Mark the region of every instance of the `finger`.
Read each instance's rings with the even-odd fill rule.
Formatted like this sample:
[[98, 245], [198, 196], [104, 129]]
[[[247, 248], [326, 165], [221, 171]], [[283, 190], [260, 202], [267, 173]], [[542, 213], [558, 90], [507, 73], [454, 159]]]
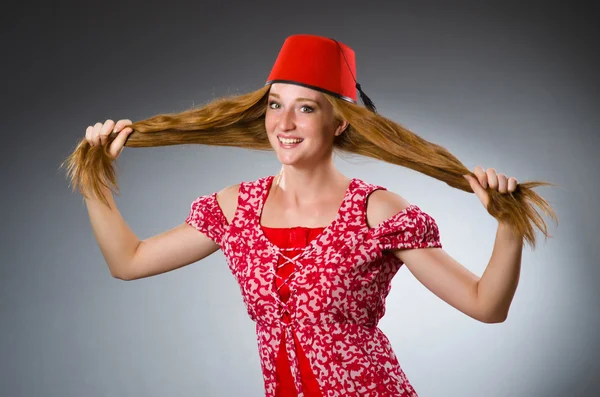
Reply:
[[100, 141], [99, 135], [103, 124], [99, 122], [98, 122], [93, 126], [92, 137], [91, 137], [93, 144], [93, 146], [95, 146], [99, 145]]
[[114, 127], [115, 123], [112, 119], [107, 119], [103, 125], [100, 132], [100, 142], [103, 146], [106, 142], [108, 136]]
[[489, 202], [489, 197], [487, 192], [479, 183], [478, 179], [470, 175], [465, 175], [464, 177], [468, 180], [470, 184], [472, 189], [475, 194], [486, 208]]
[[91, 138], [93, 131], [93, 126], [89, 125], [86, 129], [85, 139], [91, 144]]
[[119, 132], [124, 126], [132, 124], [131, 120], [127, 119], [122, 119], [118, 121], [117, 122], [112, 132]]
[[518, 182], [515, 177], [510, 177], [508, 180], [508, 190], [509, 192], [513, 192], [516, 190], [518, 183]]
[[485, 189], [488, 187], [487, 181], [487, 177], [485, 173], [485, 170], [480, 166], [476, 166], [474, 169], [474, 173], [476, 176], [478, 180], [480, 185]]
[[497, 189], [498, 187], [498, 179], [496, 174], [496, 170], [493, 168], [487, 168], [486, 173], [488, 184], [491, 189]]
[[501, 193], [507, 193], [508, 191], [508, 183], [506, 175], [501, 173], [502, 174], [498, 174], [497, 180], [498, 178], [498, 191]]
[[480, 194], [481, 192], [485, 192], [485, 190], [480, 184], [477, 178], [467, 174], [468, 175], [464, 175], [464, 176], [469, 182], [474, 193], [476, 194]]
[[132, 128], [126, 127], [118, 133], [117, 137], [113, 141], [110, 146], [109, 153], [113, 158], [117, 158], [120, 154], [124, 148], [125, 143], [128, 137], [133, 130]]

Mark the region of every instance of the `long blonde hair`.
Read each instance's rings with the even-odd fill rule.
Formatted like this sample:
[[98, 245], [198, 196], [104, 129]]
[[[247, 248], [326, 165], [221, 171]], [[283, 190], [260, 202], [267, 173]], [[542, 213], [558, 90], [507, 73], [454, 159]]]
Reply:
[[[128, 137], [125, 147], [150, 147], [185, 144], [200, 144], [218, 146], [230, 146], [260, 150], [273, 150], [269, 142], [265, 128], [265, 116], [270, 85], [266, 85], [258, 90], [241, 95], [220, 97], [205, 105], [177, 113], [161, 114], [130, 124], [134, 131]], [[401, 125], [366, 108], [329, 95], [323, 94], [333, 106], [336, 117], [349, 121], [349, 126], [344, 133], [336, 137], [333, 148], [337, 151], [361, 155], [409, 168], [444, 182], [452, 187], [472, 193], [470, 185], [463, 175], [473, 173], [445, 148], [427, 141]], [[512, 231], [523, 238], [534, 248], [536, 241], [534, 225], [548, 238], [547, 225], [534, 206], [538, 207], [557, 223], [558, 217], [549, 204], [531, 189], [536, 187], [554, 185], [548, 182], [529, 181], [519, 184], [514, 192], [505, 194], [489, 189], [490, 201], [487, 210], [493, 217], [510, 225]], [[109, 205], [102, 192], [105, 187], [118, 194], [117, 180], [113, 162], [108, 154], [108, 149], [116, 134], [112, 133], [104, 145], [92, 146], [83, 138], [61, 166], [66, 166], [73, 190], [78, 189], [85, 198], [90, 191], [104, 204]]]

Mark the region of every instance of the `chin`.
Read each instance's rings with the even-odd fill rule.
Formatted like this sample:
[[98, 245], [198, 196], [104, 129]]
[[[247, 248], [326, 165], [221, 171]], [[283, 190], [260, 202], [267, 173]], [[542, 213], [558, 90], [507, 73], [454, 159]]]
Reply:
[[299, 167], [304, 166], [311, 163], [311, 159], [304, 156], [300, 153], [293, 153], [277, 152], [276, 150], [276, 155], [278, 160], [282, 165]]
[[295, 158], [291, 158], [287, 156], [277, 156], [277, 157], [279, 161], [282, 165], [295, 166], [299, 165], [300, 163], [299, 159], [294, 157]]

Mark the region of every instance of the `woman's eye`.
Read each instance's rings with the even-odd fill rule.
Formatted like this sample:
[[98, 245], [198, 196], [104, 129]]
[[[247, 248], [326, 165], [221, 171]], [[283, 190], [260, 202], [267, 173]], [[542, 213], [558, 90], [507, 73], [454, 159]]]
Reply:
[[[304, 105], [300, 108], [302, 112], [306, 113], [310, 113], [314, 111], [314, 108], [310, 106], [306, 105]], [[273, 109], [277, 109], [281, 106], [276, 102], [269, 102], [268, 105], [269, 108]]]

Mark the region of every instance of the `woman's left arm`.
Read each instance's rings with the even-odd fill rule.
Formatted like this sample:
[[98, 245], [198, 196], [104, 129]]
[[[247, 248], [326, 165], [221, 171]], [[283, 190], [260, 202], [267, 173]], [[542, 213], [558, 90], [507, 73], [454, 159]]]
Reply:
[[497, 323], [505, 321], [519, 281], [521, 261], [522, 240], [513, 235], [505, 225], [499, 224], [493, 251], [491, 258], [481, 278], [478, 277], [453, 258], [441, 248], [425, 248], [393, 250], [394, 255], [401, 260], [415, 277], [419, 281], [434, 294], [456, 309], [477, 320], [486, 323]]
[[509, 227], [499, 222], [496, 234], [496, 238], [491, 258], [478, 284], [477, 298], [480, 305], [494, 322], [502, 322], [507, 318], [509, 309], [518, 285], [520, 274], [521, 263], [523, 244], [523, 238], [513, 234]]
[[[392, 250], [392, 253], [404, 263], [417, 280], [433, 293], [451, 306], [477, 320], [487, 323], [502, 323], [506, 318], [519, 281], [523, 241], [523, 237], [514, 235], [506, 224], [499, 223], [494, 246], [491, 258], [481, 278], [477, 276], [453, 258], [441, 248], [425, 248]], [[518, 184], [515, 178], [507, 178], [502, 173], [497, 176], [494, 169], [484, 170], [480, 167], [476, 167], [474, 173], [478, 177], [464, 176], [470, 183], [475, 193], [486, 209], [489, 202], [489, 197], [485, 189], [488, 185], [491, 189], [497, 189], [502, 193], [513, 192]], [[376, 222], [384, 219], [391, 213], [408, 205], [406, 201], [400, 197], [389, 193], [379, 196], [378, 200], [381, 205], [373, 205], [370, 210], [371, 218]]]

